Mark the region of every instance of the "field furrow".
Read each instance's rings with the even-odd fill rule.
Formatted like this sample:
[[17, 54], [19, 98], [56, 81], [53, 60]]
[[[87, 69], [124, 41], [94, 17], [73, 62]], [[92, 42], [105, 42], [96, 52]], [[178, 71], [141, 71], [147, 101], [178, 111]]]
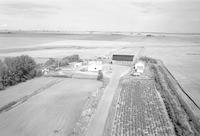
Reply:
[[149, 79], [145, 80], [138, 79], [131, 77], [127, 79], [125, 79], [121, 82], [120, 89], [120, 94], [117, 103], [115, 113], [114, 122], [113, 120], [111, 135], [114, 136], [122, 136], [120, 135], [127, 136], [173, 136], [174, 134], [173, 128], [167, 114], [166, 115], [166, 110], [163, 104], [163, 102], [155, 88], [154, 83], [153, 81]]

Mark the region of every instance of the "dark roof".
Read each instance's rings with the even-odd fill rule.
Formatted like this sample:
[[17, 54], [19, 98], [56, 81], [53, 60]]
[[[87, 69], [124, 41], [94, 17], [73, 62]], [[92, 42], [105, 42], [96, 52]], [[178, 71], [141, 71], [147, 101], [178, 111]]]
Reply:
[[134, 55], [121, 55], [114, 54], [113, 53], [112, 60], [121, 61], [133, 61]]

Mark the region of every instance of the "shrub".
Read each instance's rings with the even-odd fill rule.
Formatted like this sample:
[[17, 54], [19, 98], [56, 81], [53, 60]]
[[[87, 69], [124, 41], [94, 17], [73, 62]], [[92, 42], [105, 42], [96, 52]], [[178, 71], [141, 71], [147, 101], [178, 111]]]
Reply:
[[0, 90], [3, 90], [4, 88], [4, 86], [2, 82], [0, 80]]
[[103, 78], [103, 73], [100, 69], [98, 72], [97, 80], [102, 80]]
[[56, 61], [55, 59], [51, 58], [50, 58], [45, 62], [45, 66], [50, 66], [55, 65]]
[[139, 60], [144, 61], [146, 63], [150, 63], [157, 64], [157, 63], [156, 59], [154, 59], [150, 57], [142, 56], [144, 57], [140, 57]]
[[69, 61], [65, 59], [63, 59], [59, 62], [59, 66], [65, 66], [69, 65]]
[[42, 76], [43, 75], [42, 70], [38, 69], [37, 68], [35, 76], [38, 77]]
[[79, 56], [80, 55], [75, 54], [75, 55], [68, 56], [63, 58], [62, 60], [66, 60], [70, 63], [71, 62], [80, 62], [81, 60]]
[[58, 61], [58, 60], [51, 58], [45, 62], [45, 66], [50, 67], [54, 69], [55, 68], [59, 65], [60, 66], [66, 66], [70, 64], [68, 63], [75, 62], [81, 62], [82, 61], [79, 56], [80, 55], [73, 55], [65, 57]]

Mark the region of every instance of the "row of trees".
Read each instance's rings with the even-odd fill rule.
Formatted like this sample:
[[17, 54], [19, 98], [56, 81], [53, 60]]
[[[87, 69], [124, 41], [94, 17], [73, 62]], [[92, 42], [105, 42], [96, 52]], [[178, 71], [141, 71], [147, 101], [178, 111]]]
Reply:
[[45, 62], [45, 66], [48, 67], [56, 68], [56, 67], [60, 66], [60, 67], [69, 65], [69, 63], [74, 62], [78, 62], [82, 61], [79, 56], [80, 55], [75, 55], [77, 54], [69, 56], [63, 58], [59, 60], [57, 59], [51, 58]]
[[29, 79], [31, 79], [37, 76], [41, 75], [41, 71], [37, 69], [37, 65], [33, 58], [30, 57], [26, 55], [21, 55], [23, 56], [13, 57], [8, 57], [3, 60], [5, 61], [1, 61], [0, 59], [0, 90], [4, 89], [5, 87], [14, 85], [18, 83], [23, 82]]

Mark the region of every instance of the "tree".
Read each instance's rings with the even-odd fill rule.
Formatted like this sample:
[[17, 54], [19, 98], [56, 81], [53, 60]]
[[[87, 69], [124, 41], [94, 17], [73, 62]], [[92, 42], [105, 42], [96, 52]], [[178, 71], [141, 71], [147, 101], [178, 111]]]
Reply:
[[50, 66], [55, 65], [56, 61], [55, 59], [51, 58], [49, 58], [45, 63], [46, 66]]
[[80, 58], [79, 55], [75, 54], [75, 55], [68, 56], [63, 58], [62, 60], [66, 60], [70, 63], [71, 62], [80, 62]]
[[3, 90], [5, 87], [3, 83], [3, 79], [5, 75], [7, 69], [6, 68], [5, 64], [0, 60], [0, 90]]
[[102, 80], [103, 78], [103, 73], [100, 69], [98, 72], [97, 80]]
[[35, 77], [36, 71], [35, 73], [36, 67], [36, 62], [30, 57], [26, 55], [21, 55], [23, 56], [15, 57], [8, 57], [4, 59], [4, 64], [5, 64], [7, 68], [7, 72], [5, 74], [4, 72], [3, 82], [5, 86], [13, 85], [18, 83], [21, 82], [25, 81], [34, 77]]

